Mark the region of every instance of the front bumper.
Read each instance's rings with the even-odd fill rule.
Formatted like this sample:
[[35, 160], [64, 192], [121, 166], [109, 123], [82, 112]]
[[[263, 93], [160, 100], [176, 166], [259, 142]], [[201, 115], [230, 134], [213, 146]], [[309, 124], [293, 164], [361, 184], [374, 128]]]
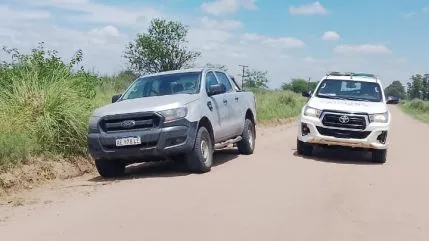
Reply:
[[[312, 117], [302, 116], [298, 130], [298, 139], [303, 142], [313, 144], [333, 146], [342, 146], [355, 148], [376, 149], [388, 149], [388, 138], [389, 124], [372, 123], [364, 130], [359, 133], [359, 131], [349, 136], [359, 136], [358, 138], [346, 137], [338, 137], [338, 135], [331, 135], [332, 133], [327, 134], [327, 132], [342, 132], [338, 129], [329, 127], [323, 125], [320, 119]], [[309, 129], [303, 131], [302, 124], [303, 124]], [[351, 132], [347, 130], [343, 132]], [[384, 134], [386, 137], [382, 138]], [[322, 130], [324, 134], [321, 134]]]
[[[167, 157], [190, 152], [193, 148], [195, 140], [198, 122], [190, 122], [185, 119], [174, 123], [170, 123], [159, 128], [156, 128], [144, 130], [139, 130], [121, 131], [108, 133], [101, 131], [98, 133], [89, 133], [87, 137], [88, 145], [88, 151], [94, 159], [121, 160], [130, 162], [141, 161], [147, 161], [158, 160]], [[142, 144], [136, 146], [116, 147], [116, 138], [130, 137], [128, 136], [140, 136]]]

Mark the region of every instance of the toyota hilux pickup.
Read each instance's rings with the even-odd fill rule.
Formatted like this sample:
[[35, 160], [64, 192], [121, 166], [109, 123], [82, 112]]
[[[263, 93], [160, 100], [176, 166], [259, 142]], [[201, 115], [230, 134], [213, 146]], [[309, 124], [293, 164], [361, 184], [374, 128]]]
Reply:
[[203, 173], [211, 170], [214, 150], [224, 148], [231, 145], [236, 146], [240, 154], [250, 155], [254, 152], [256, 136], [256, 109], [255, 97], [252, 92], [243, 91], [231, 76], [224, 71], [213, 68], [198, 68], [163, 72], [139, 76], [122, 94], [113, 96], [111, 103], [95, 110], [90, 118], [87, 137], [88, 143], [88, 151], [95, 161], [96, 167], [100, 175], [104, 177], [115, 177], [123, 174], [127, 165], [135, 163], [156, 161], [163, 160], [184, 161], [189, 171], [197, 173]]
[[335, 72], [325, 75], [318, 84], [314, 92], [304, 92], [303, 96], [310, 98], [303, 108], [300, 117], [300, 124], [298, 129], [297, 144], [297, 153], [303, 155], [312, 155], [314, 145], [358, 148], [372, 151], [372, 161], [382, 163], [386, 162], [386, 157], [388, 146], [388, 142], [387, 138], [391, 120], [391, 116], [386, 101], [381, 81], [374, 74], [358, 73], [346, 73]]

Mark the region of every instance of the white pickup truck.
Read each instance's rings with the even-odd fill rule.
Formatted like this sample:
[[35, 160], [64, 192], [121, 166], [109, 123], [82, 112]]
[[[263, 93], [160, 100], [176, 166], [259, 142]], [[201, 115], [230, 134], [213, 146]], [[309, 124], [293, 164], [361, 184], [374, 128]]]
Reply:
[[388, 143], [387, 136], [389, 131], [391, 116], [386, 101], [382, 85], [380, 80], [372, 74], [346, 73], [342, 73], [334, 72], [327, 75], [320, 81], [313, 93], [309, 92], [303, 93], [303, 96], [310, 98], [306, 105], [302, 109], [298, 131], [297, 150], [299, 154], [306, 155], [311, 155], [313, 150], [314, 145], [347, 147], [368, 149], [372, 151], [372, 158], [374, 162], [383, 163], [386, 161], [386, 155], [388, 147]]
[[89, 121], [88, 134], [88, 151], [95, 160], [96, 167], [101, 176], [106, 177], [118, 176], [124, 173], [126, 165], [134, 163], [170, 159], [174, 161], [185, 161], [190, 171], [199, 173], [211, 171], [214, 150], [224, 148], [232, 144], [236, 145], [240, 154], [252, 154], [255, 148], [256, 130], [256, 110], [255, 97], [252, 92], [242, 91], [235, 81], [225, 72], [219, 69], [206, 68], [162, 72], [139, 77], [120, 95], [112, 96], [112, 103], [95, 110]]

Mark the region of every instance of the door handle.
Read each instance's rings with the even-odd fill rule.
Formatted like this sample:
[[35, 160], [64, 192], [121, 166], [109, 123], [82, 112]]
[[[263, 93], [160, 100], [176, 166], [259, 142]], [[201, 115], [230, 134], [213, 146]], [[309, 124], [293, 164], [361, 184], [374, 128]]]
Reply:
[[227, 100], [225, 99], [223, 99], [223, 103], [226, 104], [227, 104]]
[[235, 97], [235, 100], [238, 101], [240, 99], [237, 97]]

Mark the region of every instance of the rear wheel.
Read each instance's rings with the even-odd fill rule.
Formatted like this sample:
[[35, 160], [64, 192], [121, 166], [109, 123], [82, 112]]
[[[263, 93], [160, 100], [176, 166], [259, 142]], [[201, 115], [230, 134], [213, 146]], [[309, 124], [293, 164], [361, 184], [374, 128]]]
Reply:
[[97, 170], [102, 177], [107, 178], [118, 177], [123, 175], [124, 174], [126, 165], [123, 162], [119, 161], [100, 159], [96, 160], [95, 159], [95, 163]]
[[387, 150], [385, 149], [386, 150], [382, 150], [374, 149], [376, 150], [372, 150], [372, 161], [378, 163], [385, 163], [386, 161], [387, 154]]
[[186, 161], [188, 169], [192, 172], [198, 173], [202, 173], [210, 171], [212, 166], [213, 158], [213, 154], [214, 148], [210, 134], [206, 128], [203, 126], [198, 130], [195, 142], [194, 147], [190, 153], [186, 155]]
[[246, 119], [244, 129], [242, 135], [242, 140], [237, 143], [238, 150], [240, 154], [248, 155], [253, 154], [255, 146], [255, 138], [256, 140], [255, 131], [255, 126], [253, 122], [249, 119]]
[[299, 155], [310, 156], [312, 155], [313, 150], [313, 146], [310, 144], [308, 144], [299, 140], [297, 140], [297, 151]]

